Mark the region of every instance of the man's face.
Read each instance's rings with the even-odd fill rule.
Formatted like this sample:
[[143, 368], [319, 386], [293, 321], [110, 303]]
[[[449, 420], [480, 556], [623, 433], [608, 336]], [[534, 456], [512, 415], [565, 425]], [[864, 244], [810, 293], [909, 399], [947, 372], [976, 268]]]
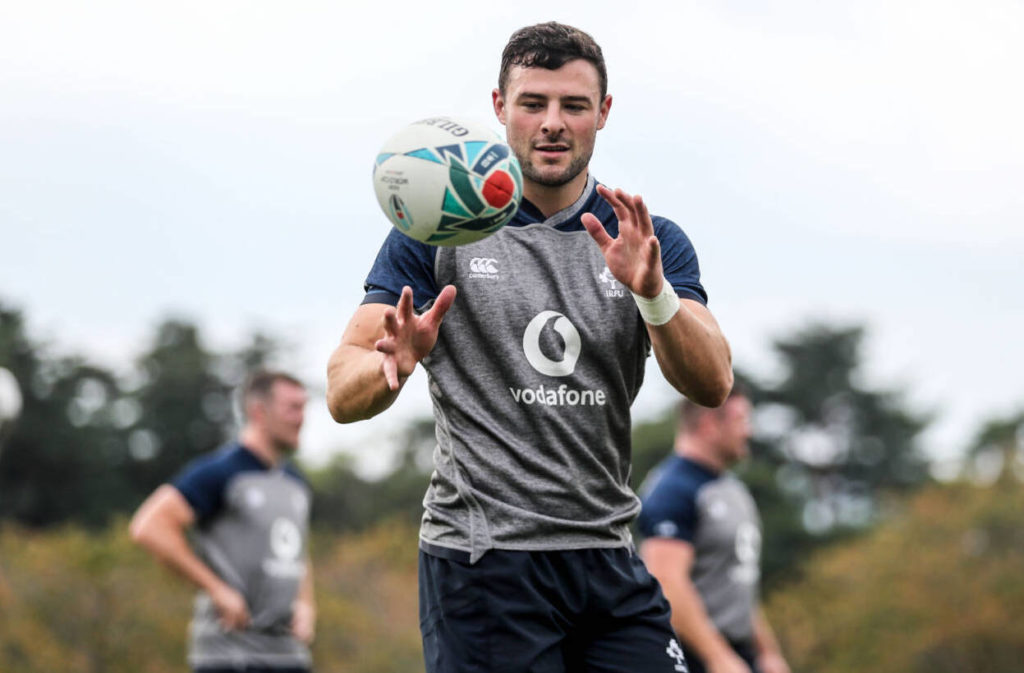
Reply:
[[265, 408], [263, 417], [266, 431], [271, 441], [278, 450], [291, 452], [296, 450], [299, 444], [299, 436], [304, 419], [304, 410], [309, 397], [303, 387], [283, 380], [274, 381], [266, 400], [260, 404]]
[[717, 429], [716, 437], [714, 442], [720, 457], [727, 464], [732, 464], [748, 456], [748, 441], [751, 435], [751, 417], [752, 405], [746, 397], [738, 396], [729, 398], [719, 409], [714, 412]]
[[604, 127], [611, 104], [611, 96], [601, 97], [598, 72], [590, 62], [578, 59], [567, 62], [556, 70], [534, 67], [514, 66], [510, 71], [504, 96], [496, 89], [492, 95], [496, 115], [506, 129], [508, 143], [518, 158], [526, 179], [543, 186], [556, 187], [567, 184], [587, 168], [592, 155], [597, 131]]

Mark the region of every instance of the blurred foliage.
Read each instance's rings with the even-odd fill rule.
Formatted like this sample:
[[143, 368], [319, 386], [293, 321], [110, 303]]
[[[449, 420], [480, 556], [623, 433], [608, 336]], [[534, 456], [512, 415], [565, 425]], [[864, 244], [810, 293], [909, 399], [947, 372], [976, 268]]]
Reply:
[[0, 532], [0, 670], [32, 673], [56, 670], [95, 673], [119, 670], [162, 673], [181, 670], [184, 656], [184, 617], [190, 609], [191, 595], [128, 539], [125, 521], [119, 521], [108, 529], [90, 534], [81, 528], [57, 527], [44, 534], [6, 525]]
[[968, 448], [967, 461], [963, 471], [966, 476], [979, 483], [989, 483], [1005, 476], [1015, 476], [1019, 479], [1024, 479], [1024, 410], [1005, 417], [991, 419], [984, 424]]
[[827, 672], [832, 673], [939, 673], [952, 672], [1018, 673], [1024, 664], [1024, 562], [1024, 492], [1019, 482], [1007, 476], [986, 489], [963, 482], [941, 487], [932, 486], [915, 495], [902, 511], [865, 536], [824, 552], [807, 565], [804, 578], [770, 599], [767, 609], [795, 673]]
[[214, 356], [203, 347], [198, 330], [194, 325], [171, 319], [159, 325], [151, 346], [137, 362], [142, 381], [124, 398], [134, 411], [129, 414], [133, 421], [127, 427], [130, 458], [124, 465], [125, 471], [143, 493], [148, 493], [180, 469], [183, 463], [216, 448], [227, 439], [233, 423], [231, 390], [233, 386], [214, 372]]
[[[167, 673], [185, 670], [186, 632], [194, 591], [188, 584], [161, 567], [128, 540], [126, 521], [118, 518], [105, 530], [89, 532], [77, 527], [56, 527], [42, 533], [8, 525], [0, 530], [0, 671], [27, 673]], [[365, 534], [343, 538], [319, 533], [313, 542], [319, 621], [314, 653], [319, 669], [348, 673], [384, 673], [422, 671], [416, 587], [416, 530], [405, 524], [384, 522]]]
[[[964, 482], [926, 488], [912, 496], [893, 496], [890, 517], [875, 529], [815, 554], [806, 564], [803, 578], [774, 593], [765, 606], [795, 673], [932, 673], [955, 672], [1017, 673], [1024, 658], [1024, 589], [1024, 489], [1008, 474], [987, 488]], [[161, 673], [184, 670], [186, 625], [191, 613], [192, 588], [129, 543], [122, 518], [104, 530], [90, 532], [75, 526], [55, 527], [42, 532], [10, 525], [0, 528], [0, 670], [35, 673], [57, 670], [74, 673]], [[416, 586], [416, 527], [394, 518], [360, 532], [340, 535], [322, 528], [314, 533], [312, 544], [319, 617], [314, 653], [317, 670], [344, 673], [411, 673], [422, 670]]]
[[[31, 340], [20, 312], [0, 305], [0, 361], [23, 383], [25, 402], [22, 417], [8, 433], [0, 458], [0, 518], [36, 528], [75, 522], [101, 528], [112, 516], [130, 513], [145, 496], [194, 458], [226, 441], [236, 425], [234, 390], [250, 369], [273, 362], [281, 346], [274, 338], [256, 333], [248, 344], [234, 352], [216, 353], [207, 348], [198, 327], [179, 318], [161, 321], [129, 371], [112, 373], [74, 356], [54, 356], [46, 345]], [[776, 342], [781, 374], [776, 382], [762, 384], [738, 372], [755, 401], [757, 428], [752, 459], [739, 469], [760, 505], [766, 531], [763, 570], [766, 590], [797, 574], [800, 560], [818, 547], [866, 527], [878, 517], [885, 493], [909, 488], [927, 481], [926, 465], [914, 442], [926, 420], [908, 411], [897, 393], [867, 389], [860, 381], [862, 330], [812, 326]], [[349, 455], [341, 454], [327, 466], [308, 473], [315, 493], [314, 523], [338, 532], [361, 531], [388, 517], [411, 524], [419, 521], [435, 443], [433, 420], [423, 419], [396, 428], [388, 440], [397, 459], [384, 479], [368, 480], [358, 474]], [[652, 421], [635, 425], [632, 484], [639, 485], [650, 469], [671, 450], [675, 421], [672, 408]], [[1008, 430], [1000, 425], [988, 434]]]
[[863, 328], [811, 325], [773, 343], [780, 360], [782, 374], [775, 382], [765, 383], [747, 379], [756, 408], [752, 459], [742, 472], [765, 516], [767, 552], [763, 564], [764, 583], [770, 590], [779, 582], [799, 575], [800, 563], [819, 547], [865, 531], [884, 517], [886, 505], [894, 495], [901, 495], [930, 482], [929, 467], [917, 439], [931, 418], [910, 409], [901, 391], [870, 388], [864, 380], [862, 347], [864, 334]]
[[336, 531], [362, 530], [382, 519], [395, 519], [411, 525], [418, 525], [423, 511], [422, 503], [432, 469], [432, 454], [436, 443], [434, 421], [430, 417], [410, 422], [396, 431], [393, 440], [397, 455], [394, 465], [384, 478], [377, 480], [365, 480], [354, 471], [351, 457], [339, 454], [325, 467], [309, 473], [314, 492], [314, 522]]
[[[237, 401], [234, 391], [250, 370], [273, 364], [284, 346], [274, 338], [258, 332], [239, 350], [217, 354], [206, 347], [198, 327], [181, 319], [168, 319], [157, 325], [150, 340], [129, 371], [115, 373], [91, 364], [77, 356], [53, 356], [46, 345], [30, 339], [21, 312], [0, 305], [0, 365], [9, 368], [23, 387], [24, 409], [19, 419], [4, 434], [0, 460], [0, 518], [38, 529], [73, 522], [101, 529], [113, 516], [130, 513], [155, 487], [173, 477], [186, 463], [226, 442], [236, 428]], [[385, 479], [367, 480], [355, 473], [351, 458], [341, 453], [329, 466], [308, 473], [315, 491], [314, 521], [336, 531], [358, 531], [384, 519], [395, 518], [408, 523], [419, 522], [434, 443], [434, 421], [426, 418], [397, 428], [390, 440], [398, 459]]]
[[840, 328], [814, 324], [774, 343], [785, 373], [780, 382], [768, 385], [753, 384], [765, 447], [778, 463], [788, 462], [794, 468], [777, 476], [785, 487], [802, 497], [805, 524], [812, 530], [823, 531], [842, 526], [859, 527], [874, 515], [878, 491], [907, 491], [928, 481], [928, 464], [916, 440], [930, 419], [907, 408], [902, 392], [868, 389], [863, 382], [862, 357], [863, 327]]
[[363, 533], [341, 537], [322, 531], [313, 540], [318, 609], [318, 637], [314, 646], [314, 662], [317, 670], [344, 673], [412, 673], [423, 669], [418, 610], [417, 567], [417, 527], [397, 519], [380, 523]]
[[[932, 487], [916, 440], [928, 419], [909, 410], [900, 393], [866, 386], [861, 371], [862, 329], [811, 326], [776, 342], [780, 375], [767, 383], [740, 374], [756, 406], [752, 458], [738, 469], [757, 499], [765, 524], [764, 582], [773, 619], [793, 660], [795, 673], [867, 669], [884, 671], [1019, 671], [1024, 635], [1014, 617], [1024, 613], [1024, 588], [1013, 572], [1021, 567], [1020, 481], [1024, 476], [1024, 412], [985, 422], [965, 453], [969, 460], [962, 485]], [[112, 372], [74, 355], [56, 355], [27, 333], [23, 314], [0, 303], [0, 366], [10, 369], [22, 384], [23, 414], [4, 434], [0, 460], [0, 671], [182, 671], [192, 590], [127, 542], [125, 518], [150, 491], [193, 458], [223, 442], [235, 428], [233, 390], [252, 368], [273, 363], [281, 346], [275, 339], [257, 333], [245, 347], [221, 354], [208, 349], [197, 326], [179, 319], [161, 322], [129, 371]], [[345, 456], [309, 473], [314, 490], [314, 555], [320, 607], [320, 637], [314, 648], [320, 670], [352, 672], [422, 671], [417, 618], [416, 533], [435, 443], [433, 420], [425, 419], [395, 429], [389, 440], [398, 459], [383, 480], [364, 480]], [[640, 484], [650, 469], [672, 449], [675, 413], [672, 409], [634, 428], [633, 485]], [[904, 505], [921, 485], [927, 489]]]
[[204, 347], [198, 328], [182, 320], [166, 320], [157, 326], [150, 342], [129, 372], [113, 372], [88, 362], [80, 356], [54, 355], [47, 344], [37, 342], [28, 334], [22, 312], [0, 304], [0, 365], [12, 371], [22, 390], [23, 409], [20, 417], [5, 430], [0, 449], [0, 517], [29, 527], [45, 527], [74, 522], [100, 528], [113, 516], [131, 511], [151, 491], [178, 471], [186, 462], [226, 441], [235, 426], [231, 392], [251, 369], [268, 363], [279, 345], [261, 333], [236, 352], [214, 353]]

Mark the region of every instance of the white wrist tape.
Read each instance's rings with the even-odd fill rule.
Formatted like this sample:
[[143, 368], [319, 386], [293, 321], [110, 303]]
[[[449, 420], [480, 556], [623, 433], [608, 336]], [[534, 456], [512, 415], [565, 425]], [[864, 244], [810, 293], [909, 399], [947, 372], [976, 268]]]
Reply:
[[655, 326], [662, 325], [670, 321], [680, 308], [680, 301], [668, 279], [663, 278], [662, 290], [653, 298], [649, 299], [635, 293], [631, 293], [645, 322]]

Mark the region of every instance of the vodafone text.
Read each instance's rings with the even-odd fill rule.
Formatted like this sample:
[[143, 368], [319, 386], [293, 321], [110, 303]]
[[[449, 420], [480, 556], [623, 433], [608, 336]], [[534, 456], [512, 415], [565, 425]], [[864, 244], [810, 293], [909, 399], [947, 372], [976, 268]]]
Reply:
[[556, 388], [546, 388], [542, 385], [535, 389], [528, 388], [524, 389], [514, 388], [509, 388], [514, 400], [518, 403], [529, 405], [537, 404], [555, 406], [592, 406], [596, 405], [603, 406], [606, 402], [606, 395], [604, 390], [585, 390], [569, 389], [565, 383]]

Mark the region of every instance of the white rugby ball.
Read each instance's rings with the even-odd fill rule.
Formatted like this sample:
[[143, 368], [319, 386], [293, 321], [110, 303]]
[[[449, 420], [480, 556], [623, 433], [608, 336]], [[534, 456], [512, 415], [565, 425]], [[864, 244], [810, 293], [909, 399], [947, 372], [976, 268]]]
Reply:
[[518, 162], [511, 150], [498, 134], [482, 123], [448, 117], [433, 117], [409, 124], [385, 142], [376, 159], [373, 174], [374, 187], [379, 204], [390, 221], [398, 230], [414, 239], [434, 245], [455, 246], [474, 242], [496, 232], [514, 216], [522, 199], [522, 173]]

